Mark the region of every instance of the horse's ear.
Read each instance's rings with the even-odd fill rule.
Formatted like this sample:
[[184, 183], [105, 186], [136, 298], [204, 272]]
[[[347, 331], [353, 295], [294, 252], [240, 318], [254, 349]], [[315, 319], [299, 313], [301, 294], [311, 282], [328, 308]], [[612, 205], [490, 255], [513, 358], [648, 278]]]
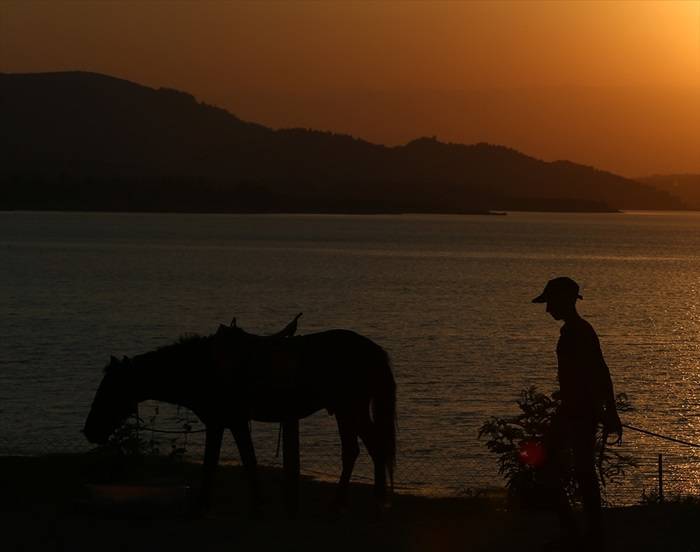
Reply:
[[233, 317], [231, 322], [230, 325], [232, 328], [236, 328], [237, 326], [236, 321], [236, 317]]
[[110, 372], [116, 368], [119, 364], [119, 360], [114, 356], [110, 354], [110, 360], [108, 364], [104, 367], [103, 372], [106, 373]]

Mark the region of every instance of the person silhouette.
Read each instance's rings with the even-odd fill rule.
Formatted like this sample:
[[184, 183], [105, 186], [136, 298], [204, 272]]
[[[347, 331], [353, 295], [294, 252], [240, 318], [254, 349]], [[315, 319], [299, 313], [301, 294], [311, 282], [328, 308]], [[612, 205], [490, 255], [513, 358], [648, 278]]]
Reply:
[[[561, 449], [571, 449], [574, 474], [581, 496], [587, 524], [587, 535], [593, 538], [602, 538], [600, 489], [596, 473], [595, 450], [597, 426], [602, 423], [604, 428], [604, 434], [617, 434], [619, 443], [622, 437], [622, 425], [617, 411], [613, 386], [608, 367], [604, 359], [597, 334], [591, 325], [577, 313], [576, 301], [583, 298], [579, 293], [579, 285], [569, 277], [558, 277], [547, 282], [543, 292], [532, 300], [533, 303], [546, 303], [546, 310], [556, 321], [563, 321], [556, 350], [558, 363], [559, 394], [561, 403], [552, 425], [552, 434], [545, 441], [545, 447], [550, 449], [547, 456], [553, 458], [561, 458]], [[570, 533], [575, 533], [576, 528], [570, 505], [563, 488], [563, 481], [558, 479], [559, 513], [563, 528]], [[560, 466], [559, 473], [564, 474]]]

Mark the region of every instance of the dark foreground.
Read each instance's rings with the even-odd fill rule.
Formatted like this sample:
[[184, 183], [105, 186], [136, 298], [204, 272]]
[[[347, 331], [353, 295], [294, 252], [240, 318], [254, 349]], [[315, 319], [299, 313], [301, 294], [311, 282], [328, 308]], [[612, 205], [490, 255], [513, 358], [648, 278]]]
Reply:
[[[186, 502], [159, 504], [148, 502], [125, 505], [92, 502], [86, 489], [86, 481], [120, 480], [134, 483], [165, 484], [197, 481], [198, 466], [180, 463], [119, 465], [88, 455], [30, 458], [0, 457], [0, 508], [2, 512], [0, 550], [15, 551], [93, 550], [102, 552], [117, 551], [281, 550], [370, 552], [376, 550], [418, 551], [477, 550], [509, 551], [536, 550], [599, 550], [599, 546], [547, 545], [557, 538], [555, 519], [549, 514], [508, 511], [501, 499], [483, 496], [443, 499], [426, 498], [396, 494], [391, 509], [378, 521], [372, 514], [371, 490], [365, 485], [352, 486], [350, 511], [340, 518], [328, 512], [334, 486], [307, 480], [302, 482], [301, 512], [296, 522], [286, 518], [282, 507], [280, 474], [274, 470], [264, 474], [267, 501], [264, 519], [251, 520], [247, 513], [240, 471], [234, 467], [222, 467], [213, 511], [202, 517], [187, 509]], [[695, 503], [659, 505], [606, 510], [607, 550], [700, 551], [697, 523], [700, 518], [700, 507]]]

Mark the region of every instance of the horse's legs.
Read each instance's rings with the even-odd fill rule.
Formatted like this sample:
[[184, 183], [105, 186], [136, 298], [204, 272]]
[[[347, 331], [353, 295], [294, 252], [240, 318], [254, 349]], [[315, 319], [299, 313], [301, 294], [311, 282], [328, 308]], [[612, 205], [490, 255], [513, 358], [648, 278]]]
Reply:
[[349, 484], [356, 459], [359, 455], [359, 446], [357, 440], [358, 433], [352, 415], [348, 412], [340, 411], [336, 413], [336, 419], [341, 439], [342, 461], [342, 471], [338, 485], [335, 503], [336, 508], [341, 509], [345, 507], [347, 502], [347, 495]]
[[364, 413], [358, 422], [358, 433], [374, 463], [374, 491], [375, 497], [380, 505], [383, 505], [386, 499], [386, 461], [381, 444], [377, 439], [375, 426], [370, 418], [368, 413]]
[[231, 426], [231, 430], [237, 445], [249, 487], [249, 496], [251, 513], [258, 514], [261, 506], [260, 487], [258, 476], [256, 456], [247, 420], [244, 420]]
[[204, 509], [208, 509], [210, 505], [214, 475], [219, 459], [223, 435], [223, 427], [206, 425], [206, 431], [205, 450], [203, 468], [203, 477], [200, 498], [200, 506]]
[[283, 464], [285, 476], [285, 499], [287, 511], [290, 518], [294, 518], [297, 516], [299, 507], [299, 487], [300, 465], [299, 436], [299, 419], [286, 420], [282, 425], [283, 449]]

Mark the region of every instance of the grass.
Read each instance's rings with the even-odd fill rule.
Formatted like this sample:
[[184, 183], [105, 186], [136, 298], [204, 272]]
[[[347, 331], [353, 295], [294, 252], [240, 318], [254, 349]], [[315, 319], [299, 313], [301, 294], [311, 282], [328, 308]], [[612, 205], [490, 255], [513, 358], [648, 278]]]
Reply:
[[[301, 484], [301, 511], [294, 522], [286, 516], [282, 501], [282, 474], [276, 470], [264, 470], [262, 476], [266, 500], [264, 518], [253, 520], [248, 516], [245, 483], [240, 468], [223, 465], [217, 475], [217, 486], [212, 511], [204, 516], [192, 516], [182, 511], [148, 505], [140, 507], [96, 508], [90, 502], [86, 484], [116, 482], [155, 485], [198, 485], [200, 466], [159, 458], [135, 459], [125, 463], [89, 454], [34, 457], [0, 457], [0, 514], [3, 518], [0, 550], [19, 551], [97, 550], [101, 552], [122, 551], [278, 550], [291, 551], [370, 551], [539, 550], [557, 536], [556, 517], [549, 513], [509, 511], [499, 494], [468, 493], [461, 497], [439, 499], [396, 494], [391, 509], [378, 521], [373, 515], [372, 489], [366, 485], [352, 485], [348, 514], [341, 517], [330, 515], [328, 507], [335, 491], [333, 485], [304, 478]], [[606, 510], [607, 550], [683, 550], [700, 550], [695, 528], [700, 517], [700, 505], [696, 500]]]

